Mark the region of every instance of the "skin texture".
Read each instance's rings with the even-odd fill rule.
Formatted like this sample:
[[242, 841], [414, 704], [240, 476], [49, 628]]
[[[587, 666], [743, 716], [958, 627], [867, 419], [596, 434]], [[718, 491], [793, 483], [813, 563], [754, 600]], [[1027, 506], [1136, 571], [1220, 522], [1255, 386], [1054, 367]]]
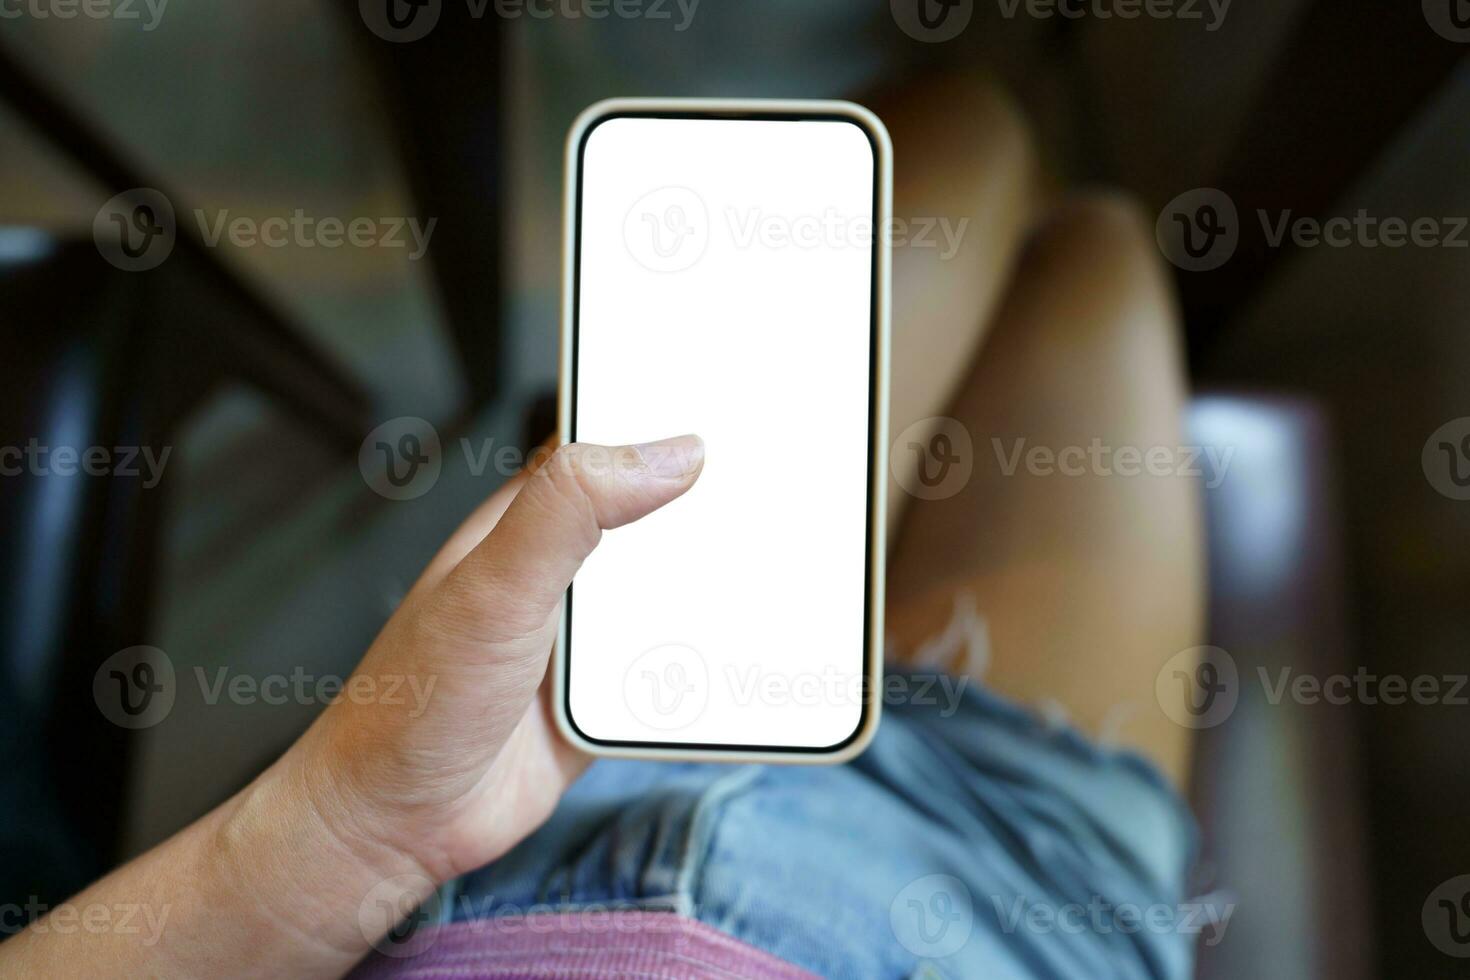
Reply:
[[1155, 674], [1172, 655], [1202, 642], [1205, 562], [1199, 487], [1189, 476], [1035, 475], [1024, 464], [1007, 476], [998, 463], [993, 439], [1009, 454], [1017, 442], [1058, 451], [1099, 441], [1111, 447], [1180, 447], [1188, 396], [1174, 299], [1142, 208], [1124, 196], [1091, 194], [1056, 200], [1023, 115], [986, 76], [969, 71], [924, 77], [867, 102], [888, 125], [894, 148], [895, 215], [917, 228], [925, 218], [942, 217], [960, 234], [959, 248], [894, 246], [892, 438], [920, 420], [945, 416], [962, 424], [974, 440], [974, 474], [960, 494], [938, 501], [912, 498], [895, 477], [890, 483], [887, 628], [893, 657], [903, 659], [944, 629], [960, 599], [972, 599], [990, 638], [983, 661], [946, 664], [1014, 700], [1063, 716], [1090, 735], [1131, 748], [1152, 759], [1179, 787], [1186, 785], [1193, 732], [1170, 721], [1158, 698], [1184, 699], [1180, 686], [1155, 692]]
[[[445, 545], [371, 647], [354, 677], [435, 679], [422, 716], [411, 705], [338, 701], [281, 759], [240, 794], [170, 840], [98, 882], [68, 903], [79, 908], [140, 904], [168, 917], [156, 944], [144, 947], [134, 935], [62, 929], [52, 913], [0, 947], [0, 976], [340, 976], [393, 924], [377, 911], [380, 903], [407, 912], [441, 881], [494, 860], [542, 823], [586, 762], [555, 736], [543, 690], [561, 596], [604, 531], [635, 521], [682, 495], [698, 479], [704, 445], [694, 436], [641, 447], [566, 446], [490, 498]], [[488, 722], [465, 726], [467, 716]]]
[[[896, 98], [874, 101], [873, 107], [887, 124], [894, 147], [894, 217], [915, 230], [915, 242], [893, 248], [893, 321], [890, 432], [895, 438], [915, 422], [940, 414], [969, 377], [1030, 232], [1043, 212], [1040, 171], [1030, 136], [1017, 111], [997, 89], [974, 75], [928, 77], [900, 89]], [[890, 473], [889, 500], [889, 540], [897, 534], [910, 499]], [[931, 232], [920, 245], [918, 230], [941, 218], [949, 233]]]
[[[1178, 447], [1189, 443], [1181, 428], [1186, 395], [1170, 297], [1138, 209], [1116, 198], [1087, 198], [1067, 202], [1035, 233], [970, 375], [945, 410], [974, 436], [975, 473], [961, 492], [945, 500], [913, 500], [890, 561], [889, 633], [899, 650], [914, 650], [948, 618], [958, 595], [972, 597], [988, 628], [989, 656], [977, 679], [1016, 701], [1055, 712], [1092, 735], [1148, 755], [1180, 787], [1186, 783], [1193, 732], [1171, 721], [1158, 698], [1184, 698], [1182, 687], [1155, 688], [1156, 675], [1171, 656], [1202, 642], [1204, 549], [1197, 481], [1188, 475], [1115, 475], [1108, 463], [1066, 476], [1056, 467], [1009, 466], [1017, 445], [1060, 452], [1069, 447]], [[1074, 473], [1079, 469], [1075, 450], [1065, 461]]]

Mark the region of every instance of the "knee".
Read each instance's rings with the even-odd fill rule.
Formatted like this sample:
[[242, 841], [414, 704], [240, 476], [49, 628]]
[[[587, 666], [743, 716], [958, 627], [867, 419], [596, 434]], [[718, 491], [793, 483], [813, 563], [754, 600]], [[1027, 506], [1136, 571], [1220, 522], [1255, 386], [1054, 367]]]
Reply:
[[1074, 292], [1110, 310], [1114, 303], [1141, 304], [1173, 317], [1173, 282], [1155, 243], [1152, 221], [1139, 201], [1122, 192], [1110, 191], [1076, 195], [1059, 204], [1040, 228], [1031, 246], [1037, 262], [1047, 264], [1049, 272], [1062, 274], [1052, 281], [1072, 282]]
[[1038, 250], [1057, 253], [1068, 259], [1086, 258], [1088, 267], [1105, 268], [1114, 274], [1137, 267], [1158, 268], [1158, 260], [1151, 227], [1141, 203], [1131, 195], [1118, 191], [1094, 191], [1074, 195], [1059, 202], [1037, 233]]
[[928, 76], [904, 88], [900, 97], [883, 107], [894, 145], [896, 181], [905, 194], [921, 200], [940, 194], [946, 197], [997, 190], [1009, 197], [1031, 196], [1040, 180], [1035, 141], [1025, 117], [1007, 93], [987, 75], [973, 71], [959, 71]]
[[1072, 315], [1050, 316], [1041, 321], [1041, 328], [1064, 335], [1072, 343], [1092, 341], [1121, 347], [1138, 354], [1140, 346], [1155, 354], [1176, 357], [1180, 332], [1172, 281], [1156, 245], [1152, 221], [1139, 201], [1117, 191], [1077, 195], [1059, 204], [1037, 232], [1023, 262], [1038, 274], [1028, 280], [1063, 285], [1064, 295], [1049, 298], [1064, 303]]
[[950, 140], [958, 141], [961, 149], [970, 151], [981, 165], [1004, 168], [1020, 180], [1030, 183], [1035, 181], [1038, 169], [1035, 139], [1029, 124], [1021, 110], [1006, 92], [992, 81], [976, 79], [969, 84], [958, 84], [950, 109]]

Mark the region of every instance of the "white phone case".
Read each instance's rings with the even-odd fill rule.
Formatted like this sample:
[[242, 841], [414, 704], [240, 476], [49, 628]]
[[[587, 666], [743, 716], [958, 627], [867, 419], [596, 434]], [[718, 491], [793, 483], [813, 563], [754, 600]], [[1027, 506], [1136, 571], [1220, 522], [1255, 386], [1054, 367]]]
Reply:
[[[854, 738], [835, 751], [805, 750], [728, 750], [698, 746], [608, 746], [583, 738], [567, 716], [567, 611], [565, 602], [554, 657], [554, 717], [562, 736], [581, 750], [594, 756], [662, 760], [749, 762], [781, 764], [838, 764], [860, 755], [875, 735], [881, 717], [884, 620], [889, 384], [891, 256], [886, 233], [877, 236], [876, 326], [879, 333], [875, 365], [876, 421], [872, 435], [871, 519], [874, 530], [870, 561], [869, 643], [865, 654], [870, 696], [864, 722]], [[559, 441], [570, 442], [574, 267], [576, 250], [579, 149], [585, 133], [602, 117], [631, 112], [664, 112], [715, 118], [755, 113], [793, 116], [836, 115], [850, 118], [870, 135], [876, 151], [877, 211], [873, 220], [877, 230], [890, 228], [892, 212], [892, 147], [886, 128], [874, 113], [852, 102], [820, 100], [670, 99], [628, 98], [603, 100], [583, 110], [570, 129], [566, 145], [564, 206], [563, 281], [559, 400]]]

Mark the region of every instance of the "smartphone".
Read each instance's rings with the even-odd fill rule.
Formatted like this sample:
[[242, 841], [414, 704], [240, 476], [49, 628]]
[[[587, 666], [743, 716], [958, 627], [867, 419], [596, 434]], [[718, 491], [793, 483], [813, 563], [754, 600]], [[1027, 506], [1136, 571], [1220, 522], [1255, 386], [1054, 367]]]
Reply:
[[555, 663], [555, 716], [566, 738], [590, 753], [617, 756], [806, 763], [837, 763], [860, 753], [879, 725], [882, 638], [891, 204], [891, 150], [886, 130], [870, 111], [845, 101], [624, 100], [600, 102], [579, 116], [568, 138], [560, 423], [562, 440], [619, 445], [696, 432], [707, 445], [702, 477], [685, 496], [633, 525], [607, 532], [566, 595]]

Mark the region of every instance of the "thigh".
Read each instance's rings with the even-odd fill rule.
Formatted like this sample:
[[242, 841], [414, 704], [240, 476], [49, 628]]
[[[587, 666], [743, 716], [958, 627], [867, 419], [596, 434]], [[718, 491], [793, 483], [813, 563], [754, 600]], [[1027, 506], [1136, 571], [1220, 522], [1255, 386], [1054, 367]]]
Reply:
[[[893, 324], [890, 430], [894, 438], [920, 421], [940, 414], [959, 388], [997, 308], [1028, 231], [1038, 214], [1041, 183], [1032, 141], [1024, 120], [1001, 91], [984, 76], [973, 72], [931, 75], [866, 100], [887, 124], [894, 146]], [[897, 484], [890, 481], [889, 526], [891, 541], [907, 500]]]
[[946, 622], [958, 596], [973, 597], [990, 638], [986, 683], [1019, 701], [1058, 707], [1083, 729], [1144, 750], [1178, 780], [1183, 777], [1190, 744], [1188, 731], [1172, 723], [1155, 697], [1155, 673], [1170, 656], [1199, 642], [1203, 573], [1202, 531], [1196, 481], [1144, 460], [1179, 462], [1186, 395], [1172, 295], [1142, 217], [1133, 206], [1111, 198], [1067, 203], [1038, 231], [1017, 269], [983, 350], [948, 411], [972, 436], [974, 473], [960, 492], [943, 500], [914, 500], [889, 564], [889, 631], [898, 649], [913, 649]]

